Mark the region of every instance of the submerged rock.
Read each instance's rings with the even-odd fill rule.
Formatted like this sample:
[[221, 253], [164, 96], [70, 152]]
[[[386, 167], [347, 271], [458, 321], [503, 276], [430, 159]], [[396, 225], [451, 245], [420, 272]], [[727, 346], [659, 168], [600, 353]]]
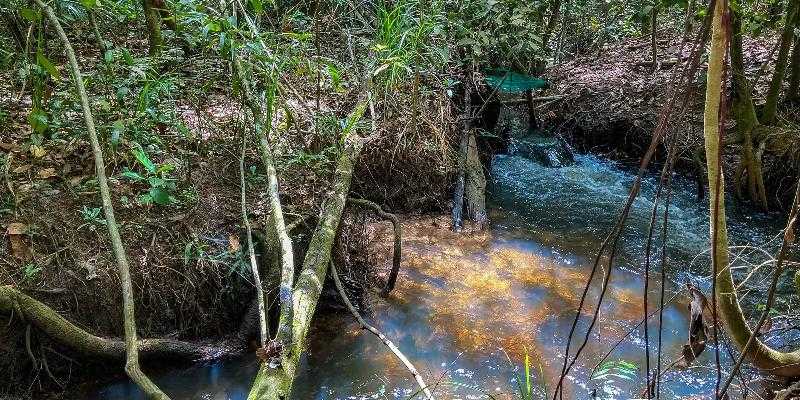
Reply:
[[537, 134], [528, 134], [528, 135], [517, 137], [510, 137], [508, 150], [510, 155], [525, 157], [547, 167], [560, 167], [572, 165], [575, 161], [571, 150], [563, 141], [556, 137], [544, 136]]

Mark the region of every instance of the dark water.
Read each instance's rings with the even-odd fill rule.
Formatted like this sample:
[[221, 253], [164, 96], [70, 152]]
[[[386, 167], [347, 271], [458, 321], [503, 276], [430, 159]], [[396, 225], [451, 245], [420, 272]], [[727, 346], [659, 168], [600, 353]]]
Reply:
[[[533, 398], [541, 398], [554, 387], [561, 365], [566, 338], [594, 254], [615, 220], [625, 200], [634, 175], [606, 159], [582, 154], [573, 166], [549, 169], [519, 157], [497, 156], [492, 165], [493, 183], [490, 196], [492, 227], [487, 233], [454, 235], [447, 230], [444, 217], [438, 223], [430, 219], [411, 220], [405, 224], [403, 272], [397, 289], [389, 299], [374, 299], [369, 319], [400, 347], [442, 399], [519, 399], [526, 353], [531, 372]], [[644, 387], [644, 331], [632, 329], [643, 317], [642, 299], [644, 238], [655, 191], [655, 176], [650, 176], [633, 208], [601, 316], [581, 358], [567, 380], [567, 398], [587, 399], [594, 390], [599, 398], [636, 398]], [[406, 399], [418, 390], [409, 374], [378, 339], [360, 330], [348, 314], [317, 316], [300, 376], [295, 385], [294, 399]], [[693, 184], [676, 176], [668, 238], [668, 269], [671, 282], [666, 287], [668, 298], [687, 280], [707, 287], [708, 258], [702, 254], [708, 243], [707, 206], [695, 200]], [[156, 377], [156, 381], [175, 399], [244, 399], [258, 367], [254, 359], [241, 359], [177, 370]], [[714, 388], [713, 347], [689, 370], [667, 372], [663, 379], [662, 398], [708, 397]], [[764, 244], [779, 232], [780, 218], [750, 216], [733, 208], [728, 213], [733, 244]], [[686, 340], [687, 316], [684, 295], [664, 310], [663, 364], [675, 359]], [[97, 400], [139, 399], [143, 396], [127, 382], [118, 382], [88, 396]], [[591, 370], [617, 341], [625, 337], [603, 366], [608, 373], [591, 375]], [[657, 319], [650, 319], [651, 366], [656, 364]], [[650, 311], [656, 308], [659, 284], [654, 278], [650, 285]], [[588, 308], [581, 318], [574, 348], [588, 325]], [[722, 351], [723, 363], [731, 359]]]

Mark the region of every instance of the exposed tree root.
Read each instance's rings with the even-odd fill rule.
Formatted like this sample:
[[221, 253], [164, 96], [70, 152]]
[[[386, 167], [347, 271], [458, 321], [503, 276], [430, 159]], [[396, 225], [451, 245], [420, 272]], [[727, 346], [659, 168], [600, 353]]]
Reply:
[[[120, 360], [124, 360], [126, 356], [126, 346], [123, 340], [100, 337], [87, 332], [58, 314], [55, 310], [10, 286], [0, 286], [0, 313], [15, 313], [53, 339], [83, 355], [101, 357]], [[235, 351], [227, 348], [207, 345], [200, 345], [182, 341], [169, 339], [143, 339], [138, 342], [139, 352], [143, 357], [152, 358], [166, 358], [193, 361], [214, 359], [233, 354]]]
[[387, 295], [394, 289], [399, 271], [402, 254], [402, 228], [399, 219], [396, 215], [384, 211], [381, 206], [369, 200], [349, 198], [348, 203], [373, 210], [380, 217], [391, 222], [393, 226], [394, 243], [393, 252], [393, 263], [383, 295]]
[[400, 351], [398, 347], [377, 329], [366, 322], [349, 300], [339, 278], [335, 265], [331, 261], [330, 265], [333, 279], [336, 287], [345, 304], [349, 310], [357, 320], [361, 327], [378, 337], [406, 367], [412, 375], [422, 391], [428, 400], [434, 400], [433, 396], [430, 390], [417, 370], [404, 354]]

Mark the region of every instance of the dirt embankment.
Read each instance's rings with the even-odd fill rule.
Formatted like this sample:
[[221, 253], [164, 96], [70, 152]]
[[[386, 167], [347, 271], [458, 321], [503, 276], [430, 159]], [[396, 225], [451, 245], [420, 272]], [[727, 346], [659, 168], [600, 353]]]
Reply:
[[[654, 71], [650, 62], [651, 50], [649, 37], [628, 40], [550, 68], [545, 75], [553, 84], [552, 91], [541, 95], [563, 95], [562, 99], [545, 103], [538, 110], [546, 126], [569, 140], [580, 150], [607, 153], [614, 158], [635, 162], [643, 155], [650, 143], [659, 116], [678, 82], [679, 69], [690, 56], [692, 43], [682, 44], [682, 38], [663, 35], [657, 41], [659, 63]], [[774, 128], [774, 137], [768, 141], [764, 161], [764, 173], [772, 208], [785, 208], [790, 204], [794, 184], [798, 177], [800, 153], [795, 150], [800, 143], [797, 109], [786, 103], [781, 111], [780, 125]], [[688, 173], [695, 173], [694, 155], [703, 147], [702, 120], [704, 101], [706, 59], [701, 55], [701, 63], [696, 75], [679, 91], [690, 94], [685, 111], [676, 108], [669, 115], [667, 133], [675, 139], [679, 154], [677, 168]], [[772, 76], [773, 52], [777, 37], [767, 36], [743, 41], [745, 70], [749, 80], [754, 86], [753, 96], [757, 107], [763, 103], [769, 80]], [[739, 161], [738, 146], [728, 146], [725, 156], [726, 168], [729, 177], [733, 176]], [[663, 160], [666, 153], [661, 145], [656, 160]], [[732, 129], [734, 122], [729, 120], [728, 127]], [[730, 97], [730, 83], [726, 89]]]

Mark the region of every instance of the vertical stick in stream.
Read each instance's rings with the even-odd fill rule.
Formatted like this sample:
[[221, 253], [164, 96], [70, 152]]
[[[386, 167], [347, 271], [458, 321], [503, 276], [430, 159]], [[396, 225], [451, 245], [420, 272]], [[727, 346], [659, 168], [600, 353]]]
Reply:
[[465, 106], [464, 111], [461, 117], [462, 121], [461, 126], [462, 130], [459, 145], [458, 174], [454, 194], [452, 214], [452, 227], [453, 231], [457, 232], [461, 231], [463, 224], [464, 197], [469, 139], [471, 126], [472, 110], [471, 94], [472, 90], [471, 71], [464, 80], [464, 102]]
[[128, 375], [142, 390], [150, 399], [169, 400], [168, 396], [156, 386], [140, 368], [138, 357], [138, 347], [134, 306], [134, 297], [129, 264], [114, 213], [110, 189], [106, 175], [104, 160], [89, 103], [88, 97], [74, 51], [58, 19], [52, 9], [41, 0], [33, 0], [40, 7], [55, 28], [67, 54], [69, 65], [80, 100], [88, 135], [90, 140], [106, 223], [116, 262], [121, 285], [123, 301], [123, 318], [125, 338], [126, 356], [125, 370]]

